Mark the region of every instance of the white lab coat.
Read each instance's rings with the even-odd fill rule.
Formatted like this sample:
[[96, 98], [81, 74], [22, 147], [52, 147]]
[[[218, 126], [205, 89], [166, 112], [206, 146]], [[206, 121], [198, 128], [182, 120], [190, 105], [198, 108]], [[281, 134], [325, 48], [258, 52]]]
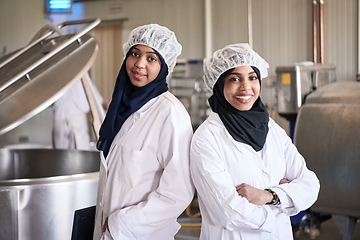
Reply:
[[[121, 240], [172, 240], [180, 227], [177, 221], [178, 217], [192, 201], [194, 194], [194, 188], [191, 180], [189, 166], [190, 143], [193, 133], [189, 115], [180, 101], [170, 92], [166, 92], [151, 100], [136, 112], [129, 116], [114, 139], [106, 160], [102, 157], [100, 171], [96, 218], [94, 236], [94, 240], [106, 240], [110, 239]], [[108, 223], [110, 232], [101, 233], [101, 228], [107, 216], [109, 218]]]
[[[90, 143], [89, 126], [87, 116], [87, 114], [90, 110], [89, 104], [81, 80], [77, 80], [52, 106], [53, 110], [53, 144], [55, 149], [67, 149], [90, 150]], [[102, 97], [91, 80], [89, 82], [90, 86], [94, 95], [94, 99], [100, 106], [103, 101]]]
[[[191, 154], [190, 161], [192, 178], [197, 191], [200, 209], [202, 214], [201, 240], [276, 240], [286, 240], [293, 239], [289, 215], [296, 215], [299, 211], [309, 208], [317, 198], [319, 190], [319, 182], [315, 174], [306, 168], [305, 161], [291, 141], [284, 130], [271, 119], [269, 121], [269, 130], [264, 148], [259, 152], [254, 151], [249, 145], [235, 141], [228, 132], [219, 117], [218, 113], [211, 112], [210, 116], [195, 132], [191, 145]], [[276, 192], [281, 200], [281, 204], [276, 206], [272, 205], [259, 206], [249, 203], [247, 199], [239, 196], [234, 188], [242, 183], [246, 183], [260, 189], [270, 188]], [[289, 179], [291, 183], [279, 185], [279, 181], [284, 178]]]

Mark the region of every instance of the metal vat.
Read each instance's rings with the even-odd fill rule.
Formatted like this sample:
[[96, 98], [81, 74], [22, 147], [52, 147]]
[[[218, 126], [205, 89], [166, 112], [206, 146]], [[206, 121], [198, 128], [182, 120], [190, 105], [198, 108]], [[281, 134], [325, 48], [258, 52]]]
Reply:
[[[95, 205], [96, 201], [98, 178], [98, 173], [100, 165], [100, 153], [95, 151], [62, 150], [50, 149], [16, 149], [2, 148], [0, 154], [0, 240], [58, 240], [71, 239], [72, 229], [75, 210]], [[81, 78], [85, 91], [89, 83], [87, 72], [95, 59], [98, 49], [98, 45], [95, 39], [86, 33], [99, 24], [100, 19], [90, 20], [69, 21], [49, 29], [44, 28], [26, 47], [0, 58], [0, 134], [5, 133], [42, 111], [63, 95], [75, 82]], [[55, 31], [57, 31], [64, 26], [76, 24], [90, 24], [78, 33], [49, 38]], [[86, 91], [89, 102], [93, 102], [91, 91]], [[89, 104], [93, 113], [93, 104]]]
[[360, 168], [360, 150], [359, 146], [360, 138], [360, 128], [359, 124], [360, 114], [360, 82], [353, 80], [341, 81], [326, 85], [310, 94], [307, 98], [305, 104], [300, 108], [296, 124], [294, 141], [299, 151], [306, 160], [308, 167], [316, 173], [320, 181], [321, 186], [318, 200], [315, 203], [312, 208], [313, 211], [332, 214], [334, 218], [341, 226], [344, 235], [351, 236], [357, 218], [360, 218], [360, 195], [358, 190], [360, 189], [360, 175], [357, 173]]
[[58, 240], [71, 239], [72, 226], [75, 210], [95, 205], [98, 180], [98, 174], [100, 163], [100, 156], [98, 152], [70, 150], [38, 149], [16, 149], [12, 150], [8, 149], [0, 149], [0, 239], [13, 240]]

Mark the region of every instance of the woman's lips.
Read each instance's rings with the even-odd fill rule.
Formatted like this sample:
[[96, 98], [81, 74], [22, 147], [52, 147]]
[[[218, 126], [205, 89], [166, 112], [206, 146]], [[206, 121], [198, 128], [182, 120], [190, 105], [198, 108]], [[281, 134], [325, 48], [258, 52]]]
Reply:
[[236, 100], [241, 103], [247, 103], [251, 101], [252, 95], [243, 95], [241, 96], [235, 96]]
[[131, 72], [133, 73], [133, 77], [138, 80], [141, 80], [146, 77], [146, 74], [145, 74], [141, 72], [135, 71]]

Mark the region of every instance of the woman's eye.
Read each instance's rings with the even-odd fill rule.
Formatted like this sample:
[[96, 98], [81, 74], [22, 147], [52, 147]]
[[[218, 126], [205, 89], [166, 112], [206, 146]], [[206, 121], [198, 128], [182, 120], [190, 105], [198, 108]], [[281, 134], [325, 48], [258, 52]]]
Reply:
[[233, 82], [238, 81], [239, 81], [239, 78], [230, 78], [229, 81]]
[[135, 57], [139, 56], [136, 52], [132, 52], [131, 55]]
[[257, 76], [250, 76], [249, 79], [252, 80], [257, 80], [258, 79]]
[[155, 57], [150, 57], [147, 59], [151, 62], [153, 62], [157, 60]]

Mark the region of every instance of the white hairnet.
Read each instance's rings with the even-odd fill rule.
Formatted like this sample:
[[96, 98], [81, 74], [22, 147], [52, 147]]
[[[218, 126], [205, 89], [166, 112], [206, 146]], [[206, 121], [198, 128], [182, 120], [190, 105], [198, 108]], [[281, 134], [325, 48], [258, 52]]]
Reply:
[[209, 59], [205, 60], [204, 65], [204, 78], [205, 84], [211, 93], [213, 92], [213, 87], [220, 76], [222, 74], [228, 70], [240, 66], [247, 65], [254, 66], [258, 68], [260, 72], [261, 78], [265, 78], [268, 74], [267, 70], [269, 66], [267, 62], [261, 57], [250, 47], [248, 43], [239, 43], [225, 46], [225, 47], [214, 52], [213, 56]]
[[181, 44], [177, 40], [175, 34], [167, 28], [163, 26], [156, 24], [150, 24], [138, 27], [132, 30], [128, 38], [128, 40], [123, 46], [124, 54], [126, 54], [132, 46], [140, 44], [145, 45], [154, 49], [159, 52], [164, 59], [169, 69], [169, 73], [173, 72], [174, 65], [175, 67], [177, 57], [181, 54], [182, 48]]

